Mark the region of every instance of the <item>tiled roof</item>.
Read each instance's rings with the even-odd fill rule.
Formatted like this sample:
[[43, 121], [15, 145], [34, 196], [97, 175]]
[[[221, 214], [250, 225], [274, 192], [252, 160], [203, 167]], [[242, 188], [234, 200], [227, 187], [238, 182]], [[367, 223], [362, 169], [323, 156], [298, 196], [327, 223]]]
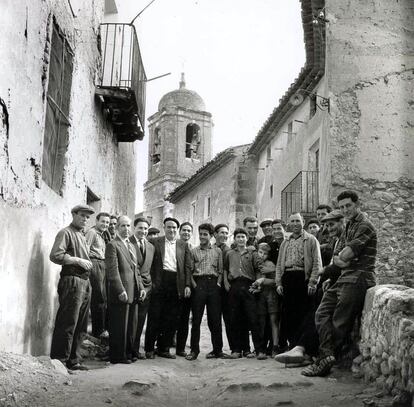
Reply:
[[243, 150], [247, 150], [250, 144], [244, 144], [246, 145], [234, 146], [226, 149], [219, 153], [211, 160], [207, 164], [202, 167], [193, 175], [187, 179], [187, 180], [168, 195], [167, 200], [173, 203], [177, 202], [190, 190], [204, 181], [217, 170], [223, 166], [235, 157], [241, 154]]
[[302, 8], [302, 22], [304, 34], [306, 61], [298, 76], [288, 89], [280, 100], [278, 105], [273, 111], [260, 129], [249, 150], [249, 154], [256, 154], [263, 150], [272, 136], [272, 132], [282, 124], [284, 120], [296, 107], [289, 103], [289, 99], [293, 95], [300, 89], [304, 89], [310, 92], [314, 89], [324, 74], [325, 64], [325, 26], [320, 20], [316, 26], [313, 22], [314, 18], [325, 6], [325, 0], [301, 0]]

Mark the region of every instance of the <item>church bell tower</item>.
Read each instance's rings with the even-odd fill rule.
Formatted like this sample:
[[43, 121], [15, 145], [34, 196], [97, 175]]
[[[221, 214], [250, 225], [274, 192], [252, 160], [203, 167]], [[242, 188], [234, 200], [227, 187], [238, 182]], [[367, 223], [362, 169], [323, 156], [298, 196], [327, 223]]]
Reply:
[[158, 107], [158, 112], [149, 117], [148, 179], [144, 186], [144, 214], [152, 220], [152, 226], [160, 227], [164, 218], [172, 214], [172, 204], [164, 200], [166, 196], [207, 163], [211, 159], [212, 141], [212, 114], [206, 111], [203, 99], [196, 92], [186, 88], [184, 74], [182, 74], [178, 89], [168, 93], [161, 98]]

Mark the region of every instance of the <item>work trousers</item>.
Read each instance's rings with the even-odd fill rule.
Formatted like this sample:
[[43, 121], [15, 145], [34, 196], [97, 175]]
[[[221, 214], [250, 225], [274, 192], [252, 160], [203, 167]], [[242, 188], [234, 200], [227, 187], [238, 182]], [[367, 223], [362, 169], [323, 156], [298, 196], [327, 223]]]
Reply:
[[305, 274], [303, 270], [285, 270], [285, 271], [282, 277], [283, 295], [282, 318], [281, 322], [283, 335], [289, 343], [290, 348], [296, 346], [301, 334], [301, 329], [305, 316], [309, 312], [310, 302], [310, 298], [308, 295], [308, 280], [305, 280]]
[[97, 259], [91, 259], [93, 266], [90, 275], [90, 280], [92, 292], [91, 293], [91, 305], [92, 335], [98, 338], [106, 328], [106, 311], [107, 307], [106, 292], [105, 261]]
[[365, 296], [368, 287], [364, 277], [360, 276], [356, 283], [337, 282], [329, 289], [325, 292], [321, 302], [316, 312], [315, 318], [316, 328], [318, 332], [320, 344], [319, 347], [320, 355], [325, 356], [331, 355], [336, 356], [344, 345], [349, 345], [351, 341], [351, 333], [355, 322], [361, 315], [364, 304]]
[[192, 292], [192, 316], [193, 314], [191, 333], [191, 351], [199, 355], [200, 349], [199, 345], [200, 339], [200, 327], [205, 308], [207, 308], [207, 319], [208, 325], [211, 335], [211, 340], [214, 354], [218, 355], [222, 352], [223, 344], [222, 336], [221, 313], [221, 288], [217, 284], [217, 277], [213, 276], [202, 276], [198, 277], [193, 277], [197, 285]]
[[181, 308], [179, 314], [179, 319], [177, 333], [176, 344], [176, 348], [177, 352], [184, 352], [189, 332], [189, 323], [191, 308], [191, 298], [185, 298], [181, 300]]
[[243, 277], [241, 277], [231, 281], [231, 287], [229, 293], [230, 321], [231, 321], [231, 335], [233, 343], [233, 352], [242, 352], [246, 346], [245, 339], [245, 330], [244, 328], [247, 324], [247, 329], [252, 332], [252, 338], [256, 353], [264, 352], [263, 338], [260, 335], [259, 323], [257, 315], [255, 295], [251, 293], [250, 294], [249, 289], [253, 281]]
[[136, 302], [130, 304], [120, 303], [108, 303], [109, 321], [109, 346], [110, 362], [117, 362], [132, 358], [133, 346], [135, 340], [137, 315], [138, 311], [138, 306]]
[[178, 295], [176, 278], [177, 279], [176, 273], [163, 270], [161, 285], [157, 289], [152, 292], [148, 314], [148, 318], [145, 339], [145, 352], [153, 352], [155, 343], [158, 337], [158, 347], [161, 352], [169, 351], [169, 348], [173, 340], [173, 337], [178, 324], [179, 312], [181, 308], [181, 301]]
[[91, 289], [89, 281], [76, 276], [67, 275], [60, 278], [58, 285], [59, 307], [56, 316], [55, 325], [52, 340], [50, 356], [53, 359], [58, 359], [70, 365], [73, 365], [81, 361], [80, 350], [81, 342], [80, 338], [84, 324], [87, 319], [89, 310], [90, 303]]

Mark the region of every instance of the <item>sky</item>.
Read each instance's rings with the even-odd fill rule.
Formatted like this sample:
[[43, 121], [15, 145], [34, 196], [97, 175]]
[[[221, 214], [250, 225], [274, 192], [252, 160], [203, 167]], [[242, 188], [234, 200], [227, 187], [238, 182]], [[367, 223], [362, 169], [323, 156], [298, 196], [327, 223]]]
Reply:
[[[212, 115], [214, 124], [213, 135], [213, 156], [228, 147], [252, 142], [265, 121], [278, 104], [280, 99], [297, 76], [305, 61], [303, 33], [299, 0], [157, 0], [134, 22], [148, 79], [171, 71], [171, 75], [147, 83], [146, 117], [157, 112], [158, 102], [164, 94], [178, 88], [181, 72], [185, 73], [186, 87], [197, 92], [204, 100], [207, 109]], [[136, 212], [143, 210], [143, 184], [147, 179], [148, 127], [143, 141], [138, 141], [137, 192]], [[117, 0], [118, 16], [112, 15], [107, 21], [130, 22], [151, 0]]]

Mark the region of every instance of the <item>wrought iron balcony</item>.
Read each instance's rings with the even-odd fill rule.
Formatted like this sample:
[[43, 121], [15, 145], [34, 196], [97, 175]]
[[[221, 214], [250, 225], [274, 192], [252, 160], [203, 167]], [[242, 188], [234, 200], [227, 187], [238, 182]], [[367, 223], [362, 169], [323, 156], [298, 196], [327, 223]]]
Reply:
[[114, 133], [119, 142], [132, 142], [136, 140], [142, 140], [144, 135], [146, 86], [146, 76], [142, 61], [138, 40], [134, 26], [129, 24], [107, 23], [101, 25], [101, 37], [100, 41], [102, 54], [102, 76], [96, 87], [95, 95], [102, 101], [103, 108], [112, 123]]
[[315, 216], [317, 206], [319, 205], [319, 185], [318, 181], [319, 175], [319, 171], [302, 171], [281, 191], [281, 213], [282, 219], [286, 222], [291, 213], [295, 212], [299, 212], [304, 216], [305, 220]]

